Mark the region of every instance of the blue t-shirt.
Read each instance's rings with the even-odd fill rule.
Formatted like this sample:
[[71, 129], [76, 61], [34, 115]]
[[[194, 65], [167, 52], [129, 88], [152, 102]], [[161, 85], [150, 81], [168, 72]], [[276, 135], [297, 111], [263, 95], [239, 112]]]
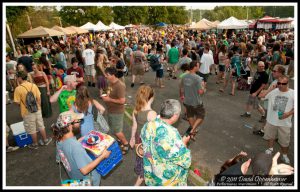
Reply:
[[[87, 113], [84, 113], [84, 119], [83, 117], [84, 121], [81, 123], [80, 128], [81, 136], [83, 136], [87, 135], [90, 131], [94, 130], [94, 125], [93, 121], [94, 121], [92, 110], [92, 105], [89, 105]], [[74, 105], [73, 104], [72, 109], [73, 109], [75, 113], [79, 113]]]
[[[82, 147], [81, 143], [76, 140], [76, 137], [72, 137], [72, 138], [65, 139], [67, 140], [61, 142], [57, 142], [57, 152], [63, 165], [64, 165], [66, 171], [71, 179], [87, 179], [89, 178], [89, 174], [88, 173], [85, 177], [80, 171], [80, 169], [84, 167], [91, 162], [92, 162], [92, 160], [88, 155], [84, 148]], [[96, 172], [96, 168], [91, 172], [92, 174], [92, 185], [94, 186], [98, 186], [100, 185], [101, 175]]]

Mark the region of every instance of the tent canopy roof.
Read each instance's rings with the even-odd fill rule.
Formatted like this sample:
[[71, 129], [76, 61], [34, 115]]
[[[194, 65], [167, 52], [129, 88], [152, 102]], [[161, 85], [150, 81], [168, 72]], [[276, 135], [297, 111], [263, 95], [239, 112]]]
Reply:
[[66, 29], [71, 30], [76, 33], [79, 34], [88, 33], [89, 31], [85, 29], [79, 28], [81, 27], [70, 26], [68, 27], [66, 27]]
[[95, 25], [97, 26], [101, 29], [99, 30], [108, 30], [112, 29], [108, 26], [107, 26], [104, 24], [99, 20], [97, 24]]
[[100, 29], [101, 28], [96, 25], [90, 22], [87, 22], [87, 23], [80, 27], [80, 28], [93, 31], [99, 31]]
[[226, 19], [217, 25], [217, 28], [220, 29], [239, 29], [248, 28], [248, 24], [246, 22], [242, 21], [239, 20], [232, 16], [233, 17], [231, 17], [227, 19]]
[[59, 36], [63, 36], [64, 34], [65, 33], [56, 30], [47, 28], [45, 27], [40, 26], [35, 28], [34, 28], [23, 33], [19, 35], [18, 34], [18, 38], [33, 38], [42, 37]]
[[64, 33], [68, 35], [70, 35], [76, 33], [71, 30], [63, 28], [59, 26], [56, 25], [51, 28], [52, 29], [63, 32]]
[[113, 22], [108, 26], [112, 29], [118, 30], [125, 29], [125, 27], [117, 24]]

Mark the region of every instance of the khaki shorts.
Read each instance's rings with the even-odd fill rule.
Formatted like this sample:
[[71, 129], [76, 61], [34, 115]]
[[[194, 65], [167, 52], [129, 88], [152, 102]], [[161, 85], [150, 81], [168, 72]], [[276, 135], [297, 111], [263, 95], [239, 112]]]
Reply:
[[93, 65], [89, 65], [85, 66], [85, 72], [86, 76], [95, 76], [96, 72], [94, 65], [93, 63]]
[[176, 72], [178, 67], [177, 68], [178, 64], [177, 63], [173, 64], [168, 63], [168, 67], [173, 71], [171, 72]]
[[263, 138], [267, 140], [272, 139], [276, 139], [278, 134], [278, 143], [283, 147], [288, 147], [290, 142], [290, 132], [291, 128], [289, 127], [276, 126], [272, 125], [267, 122], [264, 128], [264, 136]]
[[108, 122], [110, 129], [111, 130], [113, 134], [118, 133], [123, 131], [123, 125], [124, 113], [120, 113], [122, 114], [108, 114]]
[[145, 68], [143, 64], [141, 65], [134, 66], [133, 64], [132, 69], [132, 74], [135, 75], [144, 75], [145, 71]]
[[37, 129], [40, 130], [45, 129], [45, 128], [42, 116], [41, 110], [36, 111], [38, 112], [33, 113], [29, 113], [23, 118], [24, 122], [24, 127], [25, 129], [28, 134], [34, 134], [38, 132]]
[[259, 107], [259, 101], [258, 97], [253, 97], [252, 98], [251, 93], [248, 97], [247, 105], [253, 106], [254, 109], [258, 109]]
[[192, 106], [184, 104], [185, 108], [186, 106], [187, 118], [191, 118], [196, 117], [198, 119], [204, 119], [205, 115], [205, 110], [203, 104], [196, 106]]

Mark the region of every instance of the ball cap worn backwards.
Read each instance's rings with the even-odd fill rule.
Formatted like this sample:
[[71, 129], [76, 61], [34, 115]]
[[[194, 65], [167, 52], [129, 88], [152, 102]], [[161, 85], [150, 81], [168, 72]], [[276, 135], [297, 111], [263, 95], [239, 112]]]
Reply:
[[61, 113], [58, 118], [56, 124], [57, 127], [62, 128], [68, 126], [68, 125], [76, 120], [79, 120], [84, 118], [84, 114], [82, 113], [76, 113], [72, 111], [67, 111], [62, 113]]

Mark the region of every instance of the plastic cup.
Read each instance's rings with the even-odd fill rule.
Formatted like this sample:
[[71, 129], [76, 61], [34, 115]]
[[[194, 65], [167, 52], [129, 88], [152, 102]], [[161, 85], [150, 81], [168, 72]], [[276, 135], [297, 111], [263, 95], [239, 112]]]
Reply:
[[247, 83], [250, 84], [252, 83], [253, 77], [248, 77]]
[[278, 118], [281, 119], [282, 119], [283, 113], [282, 111], [278, 111]]

